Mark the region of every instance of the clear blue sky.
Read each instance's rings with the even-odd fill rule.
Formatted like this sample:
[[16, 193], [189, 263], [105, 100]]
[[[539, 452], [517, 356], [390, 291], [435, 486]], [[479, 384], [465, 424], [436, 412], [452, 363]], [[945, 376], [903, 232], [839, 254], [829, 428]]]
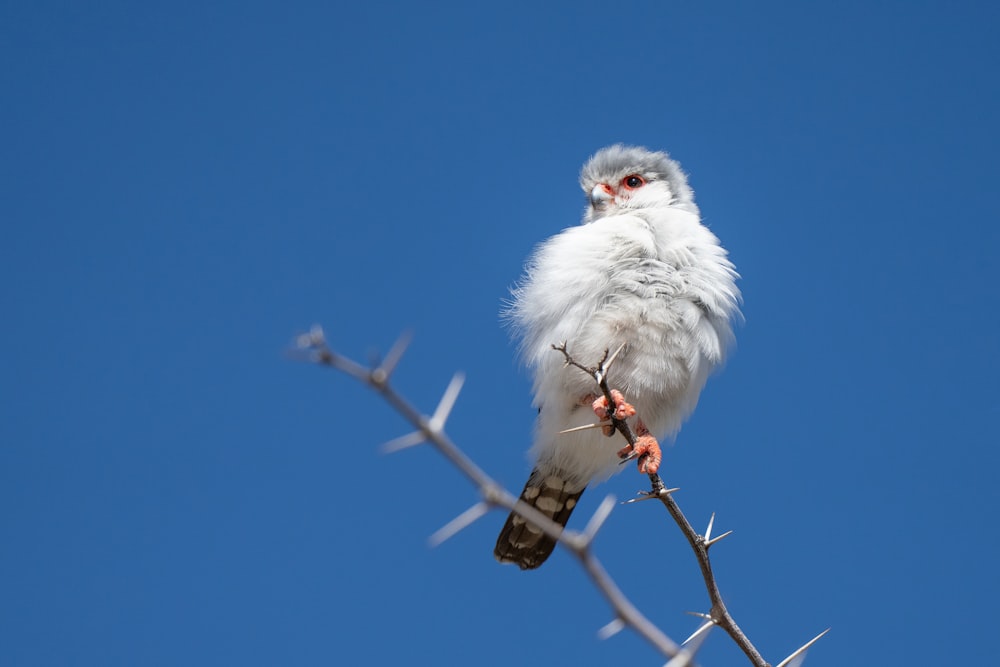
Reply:
[[[998, 8], [987, 2], [701, 3], [126, 3], [39, 2], [0, 7], [0, 221], [0, 665], [200, 665], [661, 664], [650, 648], [627, 632], [603, 643], [594, 636], [610, 613], [565, 553], [530, 574], [496, 564], [490, 551], [503, 517], [494, 513], [435, 550], [426, 537], [477, 500], [471, 487], [429, 449], [380, 457], [376, 446], [407, 429], [375, 396], [331, 372], [291, 361], [282, 354], [296, 333], [321, 322], [335, 347], [362, 360], [384, 349], [407, 327], [416, 338], [398, 373], [399, 387], [430, 411], [454, 370], [469, 374], [448, 431], [479, 464], [514, 491], [524, 480], [532, 414], [527, 376], [517, 368], [497, 311], [535, 243], [580, 219], [577, 170], [591, 152], [616, 140], [669, 150], [689, 173], [705, 218], [742, 272], [746, 322], [738, 331], [738, 349], [666, 456], [664, 475], [694, 523], [737, 532], [714, 550], [718, 579], [733, 614], [774, 663], [828, 625], [834, 630], [809, 654], [808, 666], [986, 664], [995, 657], [1000, 345], [997, 287]], [[685, 638], [708, 603], [692, 556], [661, 507], [649, 503], [615, 509], [596, 550], [632, 600], [669, 635]], [[573, 522], [578, 528], [606, 493], [628, 498], [644, 481], [632, 470], [587, 493]], [[725, 635], [716, 633], [700, 656], [705, 667], [745, 664]]]

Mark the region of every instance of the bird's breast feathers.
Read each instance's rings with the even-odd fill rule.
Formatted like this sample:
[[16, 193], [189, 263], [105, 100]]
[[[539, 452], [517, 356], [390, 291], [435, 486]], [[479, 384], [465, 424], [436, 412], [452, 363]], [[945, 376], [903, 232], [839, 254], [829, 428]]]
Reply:
[[[520, 343], [522, 358], [533, 374], [534, 404], [540, 408], [532, 448], [536, 471], [526, 487], [524, 499], [541, 498], [559, 510], [564, 524], [570, 505], [557, 503], [540, 491], [542, 479], [561, 493], [578, 493], [592, 480], [621, 469], [617, 453], [621, 443], [608, 441], [600, 429], [577, 429], [594, 421], [593, 394], [598, 390], [592, 377], [570, 365], [551, 346], [562, 343], [578, 364], [596, 365], [607, 351], [621, 350], [607, 374], [609, 386], [622, 392], [635, 409], [634, 424], [655, 436], [674, 435], [694, 407], [710, 372], [723, 361], [732, 336], [732, 319], [738, 316], [737, 274], [716, 237], [703, 225], [683, 171], [667, 154], [619, 144], [597, 152], [583, 168], [579, 182], [589, 200], [582, 224], [565, 230], [542, 243], [531, 257], [506, 314]], [[515, 530], [518, 517], [512, 517], [498, 544], [498, 557], [520, 563], [524, 567], [536, 567], [552, 548], [535, 549]]]
[[[639, 335], [652, 342], [661, 341], [663, 349], [671, 344], [671, 334], [696, 333], [702, 326], [702, 318], [718, 329], [715, 342], [703, 340], [701, 346], [713, 362], [720, 363], [731, 334], [729, 319], [736, 309], [739, 296], [733, 268], [715, 236], [699, 222], [698, 215], [684, 210], [666, 208], [644, 215], [625, 213], [567, 229], [543, 243], [530, 261], [524, 280], [516, 289], [510, 315], [521, 341], [526, 364], [536, 368], [552, 356], [551, 344], [565, 341], [578, 351], [573, 355], [585, 364], [597, 362], [579, 354], [598, 352], [615, 342], [599, 336], [613, 334], [613, 339]], [[661, 355], [671, 350], [650, 350]], [[639, 342], [623, 340], [627, 345]]]

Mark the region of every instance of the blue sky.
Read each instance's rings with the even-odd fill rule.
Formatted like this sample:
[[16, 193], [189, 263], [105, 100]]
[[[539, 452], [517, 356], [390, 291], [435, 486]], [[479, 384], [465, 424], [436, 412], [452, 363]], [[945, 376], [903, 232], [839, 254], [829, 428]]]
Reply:
[[[742, 276], [746, 322], [738, 331], [738, 349], [666, 456], [663, 473], [692, 522], [736, 533], [713, 550], [716, 572], [730, 610], [773, 663], [826, 627], [834, 628], [810, 653], [807, 665], [984, 664], [993, 658], [997, 595], [998, 302], [993, 262], [998, 244], [998, 9], [990, 3], [513, 3], [169, 4], [32, 2], [0, 7], [2, 150], [0, 154], [0, 344], [0, 664], [11, 665], [647, 664], [662, 663], [635, 635], [596, 639], [610, 613], [572, 560], [561, 552], [536, 573], [497, 565], [490, 551], [504, 516], [495, 512], [435, 550], [425, 538], [478, 499], [470, 486], [429, 449], [379, 456], [378, 444], [407, 431], [399, 416], [344, 377], [287, 358], [294, 335], [321, 322], [335, 348], [362, 360], [385, 351], [404, 328], [416, 335], [397, 375], [399, 389], [430, 411], [456, 369], [469, 376], [448, 430], [470, 456], [513, 491], [523, 483], [532, 416], [527, 376], [518, 368], [497, 311], [535, 243], [580, 220], [579, 166], [594, 150], [618, 140], [668, 150], [688, 171], [706, 222], [727, 246]], [[708, 602], [692, 556], [660, 506], [617, 507], [599, 538], [596, 551], [633, 602], [674, 639], [688, 636]], [[572, 524], [579, 528], [607, 492], [628, 498], [644, 481], [631, 470], [586, 494]], [[700, 655], [703, 666], [746, 664], [728, 639], [716, 632]]]

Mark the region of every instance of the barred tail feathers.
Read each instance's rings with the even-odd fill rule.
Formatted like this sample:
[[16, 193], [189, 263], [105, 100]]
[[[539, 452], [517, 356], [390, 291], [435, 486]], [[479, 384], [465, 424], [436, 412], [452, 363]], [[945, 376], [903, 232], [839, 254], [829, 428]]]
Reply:
[[[534, 569], [542, 565], [554, 549], [556, 541], [546, 535], [534, 525], [512, 512], [498, 537], [494, 553], [497, 561], [517, 564], [521, 569]], [[567, 476], [557, 471], [540, 471], [537, 467], [532, 473], [519, 498], [564, 527], [586, 486], [567, 481]]]

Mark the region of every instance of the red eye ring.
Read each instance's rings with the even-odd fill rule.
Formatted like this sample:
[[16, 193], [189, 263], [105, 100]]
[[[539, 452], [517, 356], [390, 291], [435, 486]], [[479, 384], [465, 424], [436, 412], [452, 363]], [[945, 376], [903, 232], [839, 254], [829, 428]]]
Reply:
[[637, 174], [631, 174], [622, 179], [621, 183], [624, 188], [628, 190], [634, 190], [639, 188], [646, 184], [645, 178]]

